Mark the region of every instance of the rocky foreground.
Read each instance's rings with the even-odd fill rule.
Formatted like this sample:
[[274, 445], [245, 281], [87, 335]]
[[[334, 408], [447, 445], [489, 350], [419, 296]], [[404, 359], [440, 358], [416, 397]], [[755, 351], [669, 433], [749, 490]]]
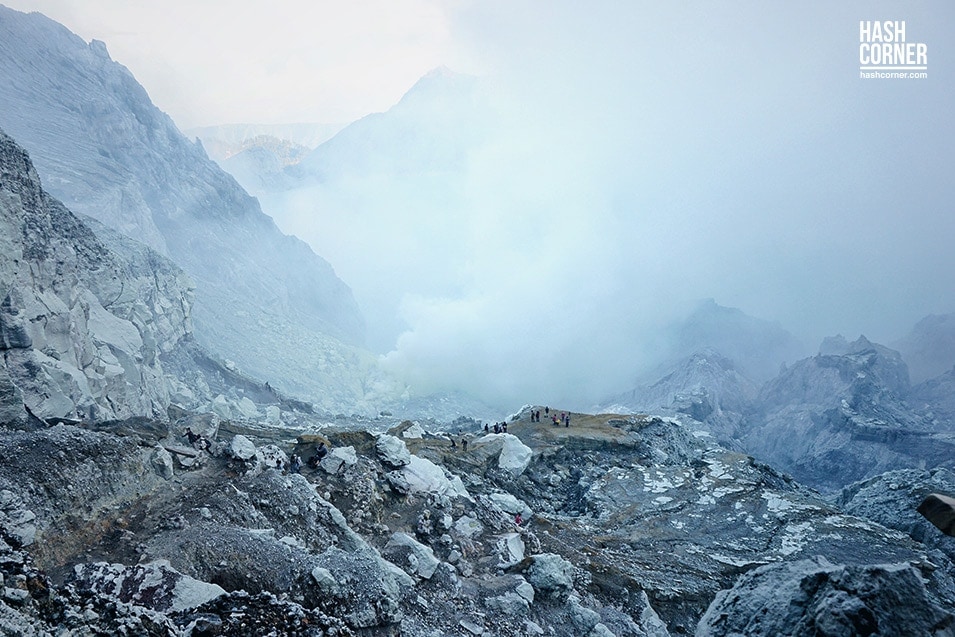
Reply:
[[[906, 473], [856, 486], [833, 503], [747, 456], [727, 450], [675, 420], [648, 417], [574, 414], [569, 427], [532, 422], [527, 408], [510, 421], [507, 434], [488, 434], [471, 422], [451, 438], [414, 422], [394, 422], [387, 433], [316, 426], [310, 434], [172, 409], [168, 419], [134, 419], [89, 425], [63, 423], [0, 432], [0, 633], [7, 635], [501, 635], [631, 636], [702, 635], [955, 635], [955, 540], [933, 530], [914, 510], [926, 492], [955, 488], [955, 476], [945, 470]], [[203, 437], [189, 445], [186, 428]]]

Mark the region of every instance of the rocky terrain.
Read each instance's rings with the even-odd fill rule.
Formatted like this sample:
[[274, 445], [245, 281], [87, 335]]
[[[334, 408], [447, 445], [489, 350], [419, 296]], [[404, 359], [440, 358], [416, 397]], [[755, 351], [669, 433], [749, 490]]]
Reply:
[[[406, 421], [381, 434], [329, 426], [306, 433], [172, 410], [166, 418], [105, 423], [97, 427], [68, 425], [4, 431], [0, 439], [0, 570], [3, 576], [0, 624], [8, 634], [38, 634], [67, 627], [76, 634], [225, 635], [624, 635], [735, 634], [758, 619], [768, 628], [747, 634], [954, 634], [952, 563], [933, 536], [929, 544], [839, 507], [746, 456], [724, 449], [676, 421], [649, 417], [572, 414], [569, 428], [531, 422], [527, 408], [511, 419], [507, 434], [485, 434], [476, 423], [449, 436]], [[814, 581], [811, 603], [786, 604], [779, 590]], [[883, 505], [879, 514], [904, 528], [912, 510]], [[190, 447], [185, 434], [187, 426], [206, 440]], [[761, 609], [783, 604], [772, 619]], [[306, 461], [301, 467], [288, 465], [293, 455]], [[318, 459], [320, 445], [331, 450]]]

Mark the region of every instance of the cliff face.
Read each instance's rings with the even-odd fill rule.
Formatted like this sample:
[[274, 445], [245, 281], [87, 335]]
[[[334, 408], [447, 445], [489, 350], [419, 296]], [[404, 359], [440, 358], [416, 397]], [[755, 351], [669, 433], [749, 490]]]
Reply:
[[23, 14], [0, 6], [0, 126], [28, 150], [48, 190], [78, 214], [87, 215], [173, 259], [195, 282], [194, 324], [197, 342], [235, 362], [245, 371], [284, 389], [325, 399], [329, 408], [361, 403], [363, 380], [349, 370], [369, 368], [361, 352], [352, 347], [364, 341], [364, 321], [348, 287], [336, 276], [330, 265], [300, 240], [282, 234], [259, 206], [234, 180], [209, 159], [200, 144], [188, 141], [155, 105], [127, 69], [110, 59], [102, 42], [88, 44], [62, 26], [38, 14]]
[[0, 346], [4, 363], [0, 376], [0, 388], [5, 387], [5, 415], [14, 422], [26, 420], [23, 404], [38, 418], [60, 417], [92, 420], [157, 414], [169, 404], [168, 386], [159, 358], [189, 335], [192, 292], [188, 278], [178, 267], [146, 247], [125, 259], [110, 251], [96, 235], [58, 201], [45, 192], [26, 152], [0, 130]]
[[913, 403], [907, 368], [898, 353], [861, 337], [853, 343], [831, 340], [824, 343], [823, 353], [798, 362], [763, 387], [742, 429], [740, 437], [744, 448], [755, 456], [792, 475], [802, 482], [824, 490], [833, 490], [887, 471], [906, 468], [931, 468], [950, 464], [952, 455], [951, 424], [929, 416], [924, 405]]

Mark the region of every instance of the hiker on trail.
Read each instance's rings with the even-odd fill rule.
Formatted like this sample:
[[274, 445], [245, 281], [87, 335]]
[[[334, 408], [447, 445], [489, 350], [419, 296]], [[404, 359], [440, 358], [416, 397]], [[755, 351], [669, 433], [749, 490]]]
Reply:
[[522, 516], [520, 512], [517, 512], [515, 516], [515, 524], [519, 527], [522, 525], [523, 521]]
[[500, 433], [500, 429], [498, 423], [495, 423], [493, 428], [493, 432], [496, 434]]
[[507, 424], [508, 423], [504, 422], [502, 424], [502, 433], [507, 433]]
[[296, 454], [292, 454], [290, 462], [290, 470], [294, 473], [298, 473], [301, 468], [301, 461], [300, 457]]
[[487, 433], [489, 432], [489, 426], [485, 421], [484, 426], [484, 432]]
[[462, 447], [464, 452], [468, 451], [467, 450], [468, 442], [466, 438], [462, 438]]
[[552, 415], [552, 422], [553, 426], [557, 426], [559, 425], [556, 413]]
[[191, 427], [187, 427], [185, 433], [188, 440], [191, 445], [195, 446], [196, 442], [200, 440], [201, 436], [194, 433], [191, 429]]
[[453, 437], [450, 438], [451, 446], [452, 449], [456, 449], [457, 447], [456, 443]]
[[565, 418], [565, 428], [569, 428], [571, 417], [570, 419], [570, 414], [567, 414]]
[[535, 416], [536, 422], [540, 422], [541, 414], [540, 415], [540, 410], [538, 410], [535, 412]]

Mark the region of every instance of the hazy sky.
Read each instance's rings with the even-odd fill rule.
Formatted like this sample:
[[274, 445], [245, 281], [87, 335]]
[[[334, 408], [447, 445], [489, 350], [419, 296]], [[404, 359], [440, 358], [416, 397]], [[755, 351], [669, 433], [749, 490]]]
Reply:
[[[512, 400], [570, 396], [583, 401], [620, 386], [646, 353], [646, 335], [704, 297], [783, 324], [812, 346], [835, 332], [887, 342], [900, 337], [925, 314], [955, 311], [955, 50], [955, 5], [948, 0], [903, 3], [865, 0], [838, 2], [545, 2], [541, 0], [314, 2], [66, 0], [2, 1], [15, 8], [40, 10], [85, 37], [105, 40], [113, 58], [129, 67], [161, 108], [182, 127], [233, 122], [340, 122], [387, 109], [425, 72], [441, 64], [490, 79], [505, 130], [470, 157], [460, 218], [469, 239], [449, 262], [363, 251], [363, 237], [338, 235], [299, 219], [293, 230], [327, 257], [362, 299], [385, 270], [425, 284], [434, 272], [458, 277], [441, 293], [402, 290], [401, 311], [408, 328], [386, 360], [424, 385], [445, 383]], [[928, 44], [928, 79], [860, 79], [859, 20], [905, 20], [907, 41]], [[396, 208], [410, 216], [388, 219], [389, 201], [381, 201], [379, 229], [405, 224], [430, 237], [432, 206]], [[364, 188], [364, 205], [376, 203]]]

